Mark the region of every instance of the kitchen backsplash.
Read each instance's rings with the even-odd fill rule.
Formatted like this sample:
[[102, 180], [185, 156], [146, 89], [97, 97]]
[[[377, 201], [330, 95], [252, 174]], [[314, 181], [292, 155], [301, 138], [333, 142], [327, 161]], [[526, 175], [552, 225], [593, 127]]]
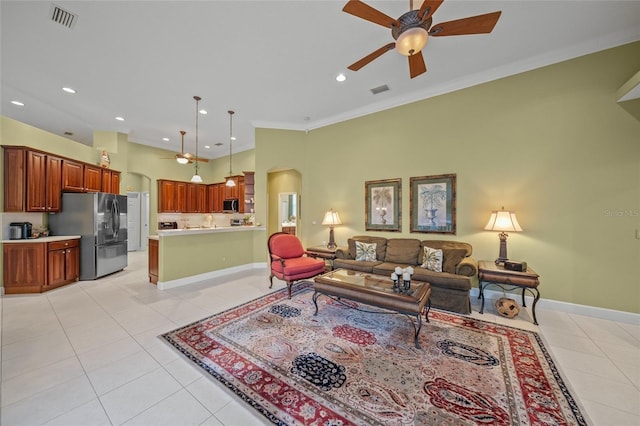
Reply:
[[9, 229], [10, 223], [15, 222], [28, 222], [32, 223], [32, 228], [34, 231], [39, 229], [43, 227], [43, 213], [11, 212], [2, 212], [0, 215], [0, 224], [2, 232], [2, 240], [10, 240], [10, 233]]
[[215, 227], [230, 226], [231, 220], [234, 219], [242, 219], [247, 215], [240, 213], [204, 213], [157, 213], [158, 222], [177, 222], [179, 229], [190, 227]]

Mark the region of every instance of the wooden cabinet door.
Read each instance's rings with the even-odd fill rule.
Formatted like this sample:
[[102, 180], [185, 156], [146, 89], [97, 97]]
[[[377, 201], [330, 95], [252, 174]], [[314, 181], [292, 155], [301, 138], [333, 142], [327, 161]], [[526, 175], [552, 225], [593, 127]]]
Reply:
[[27, 188], [26, 207], [26, 211], [37, 212], [46, 212], [46, 154], [32, 151], [27, 151], [26, 160], [26, 184]]
[[102, 187], [101, 191], [107, 193], [112, 193], [112, 171], [107, 169], [103, 168], [101, 174], [102, 172], [101, 181], [102, 183]]
[[175, 212], [176, 210], [175, 181], [158, 180], [158, 212]]
[[197, 212], [197, 186], [199, 185], [192, 183], [187, 184], [187, 189], [186, 212], [193, 213]]
[[81, 163], [69, 160], [64, 160], [62, 166], [62, 190], [70, 192], [84, 192], [84, 165]]
[[48, 251], [47, 260], [47, 265], [48, 275], [47, 286], [56, 286], [60, 285], [64, 283], [66, 278], [65, 260], [66, 254], [66, 250], [54, 250], [52, 251]]
[[114, 171], [112, 171], [111, 176], [111, 192], [115, 194], [120, 194], [120, 172]]
[[26, 190], [25, 185], [26, 173], [25, 150], [20, 148], [4, 147], [4, 212], [20, 212], [25, 211]]
[[46, 243], [5, 243], [3, 246], [3, 276], [4, 290], [6, 294], [33, 293], [40, 293], [46, 281], [45, 270], [45, 260]]
[[238, 212], [240, 213], [244, 213], [245, 211], [245, 186], [244, 179], [239, 179], [238, 182]]
[[52, 156], [47, 156], [46, 167], [46, 212], [59, 212], [61, 209], [62, 181], [62, 170], [63, 160], [60, 158]]
[[207, 185], [207, 211], [210, 212], [215, 212], [216, 210], [215, 208], [217, 204], [218, 194], [216, 184], [209, 184], [211, 185]]
[[206, 186], [198, 183], [197, 188], [197, 202], [196, 204], [197, 212], [202, 213], [207, 212], [208, 200], [208, 194]]
[[223, 202], [226, 197], [226, 188], [225, 183], [219, 183], [218, 185], [217, 183], [218, 193], [218, 204], [216, 210], [218, 212], [222, 212], [223, 210]]
[[151, 239], [151, 237], [148, 241], [148, 271], [149, 281], [152, 283], [157, 284], [158, 280], [159, 266], [158, 258], [159, 242], [157, 239]]
[[102, 189], [102, 169], [99, 167], [86, 164], [84, 166], [84, 184], [86, 192], [100, 192]]
[[175, 186], [176, 208], [176, 212], [187, 212], [187, 182], [176, 182]]
[[65, 281], [69, 282], [73, 282], [79, 280], [79, 247], [71, 247], [66, 250], [65, 265]]

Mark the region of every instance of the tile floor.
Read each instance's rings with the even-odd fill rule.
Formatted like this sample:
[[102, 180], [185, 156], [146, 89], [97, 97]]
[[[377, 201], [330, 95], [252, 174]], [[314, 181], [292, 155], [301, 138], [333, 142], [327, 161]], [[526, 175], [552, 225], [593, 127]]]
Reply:
[[[146, 252], [129, 253], [129, 266], [126, 270], [100, 280], [81, 282], [40, 295], [6, 296], [1, 299], [1, 424], [5, 426], [22, 425], [233, 425], [243, 426], [268, 424], [216, 383], [204, 375], [156, 336], [162, 333], [270, 292], [265, 271], [160, 292], [146, 280]], [[595, 425], [640, 425], [640, 326], [614, 322], [538, 308], [539, 328], [531, 324], [528, 312], [522, 312], [514, 321], [497, 316], [490, 300], [485, 315], [478, 314], [478, 301], [474, 298], [474, 317], [539, 331], [586, 413]]]

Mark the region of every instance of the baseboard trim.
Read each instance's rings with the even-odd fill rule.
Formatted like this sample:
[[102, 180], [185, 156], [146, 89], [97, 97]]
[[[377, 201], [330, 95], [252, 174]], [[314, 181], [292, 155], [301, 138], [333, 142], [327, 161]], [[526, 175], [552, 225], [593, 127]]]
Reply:
[[[636, 325], [640, 325], [640, 314], [614, 310], [605, 308], [596, 307], [540, 298], [535, 309], [544, 309], [581, 315], [608, 320]], [[492, 299], [503, 297], [504, 292], [495, 290], [485, 290], [485, 297]], [[510, 298], [514, 299], [520, 304], [522, 295], [514, 293], [508, 293]], [[470, 293], [471, 297], [478, 297], [479, 293], [479, 288], [472, 288]], [[533, 303], [533, 297], [526, 295], [525, 300], [529, 308]]]
[[258, 270], [262, 269], [266, 270], [267, 266], [266, 262], [258, 262], [256, 263], [251, 263], [205, 273], [169, 281], [158, 281], [157, 286], [159, 290], [165, 290], [203, 282], [204, 281], [213, 279], [242, 272]]

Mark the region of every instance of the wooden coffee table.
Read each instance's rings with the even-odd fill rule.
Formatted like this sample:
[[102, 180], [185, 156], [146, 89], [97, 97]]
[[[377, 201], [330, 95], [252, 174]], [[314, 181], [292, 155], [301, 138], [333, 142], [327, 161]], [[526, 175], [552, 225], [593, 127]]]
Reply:
[[[420, 349], [418, 338], [422, 325], [422, 315], [424, 311], [425, 319], [429, 323], [428, 316], [430, 308], [430, 298], [431, 290], [429, 282], [411, 281], [410, 290], [406, 294], [394, 293], [392, 278], [377, 275], [342, 269], [338, 269], [314, 278], [314, 291], [313, 300], [315, 307], [315, 316], [318, 312], [317, 298], [322, 294], [327, 296], [339, 302], [343, 299], [354, 301], [392, 311], [387, 313], [400, 313], [417, 319], [417, 325], [412, 322], [415, 331], [414, 338], [415, 347]], [[354, 308], [365, 312], [384, 313], [388, 312], [377, 312]]]

